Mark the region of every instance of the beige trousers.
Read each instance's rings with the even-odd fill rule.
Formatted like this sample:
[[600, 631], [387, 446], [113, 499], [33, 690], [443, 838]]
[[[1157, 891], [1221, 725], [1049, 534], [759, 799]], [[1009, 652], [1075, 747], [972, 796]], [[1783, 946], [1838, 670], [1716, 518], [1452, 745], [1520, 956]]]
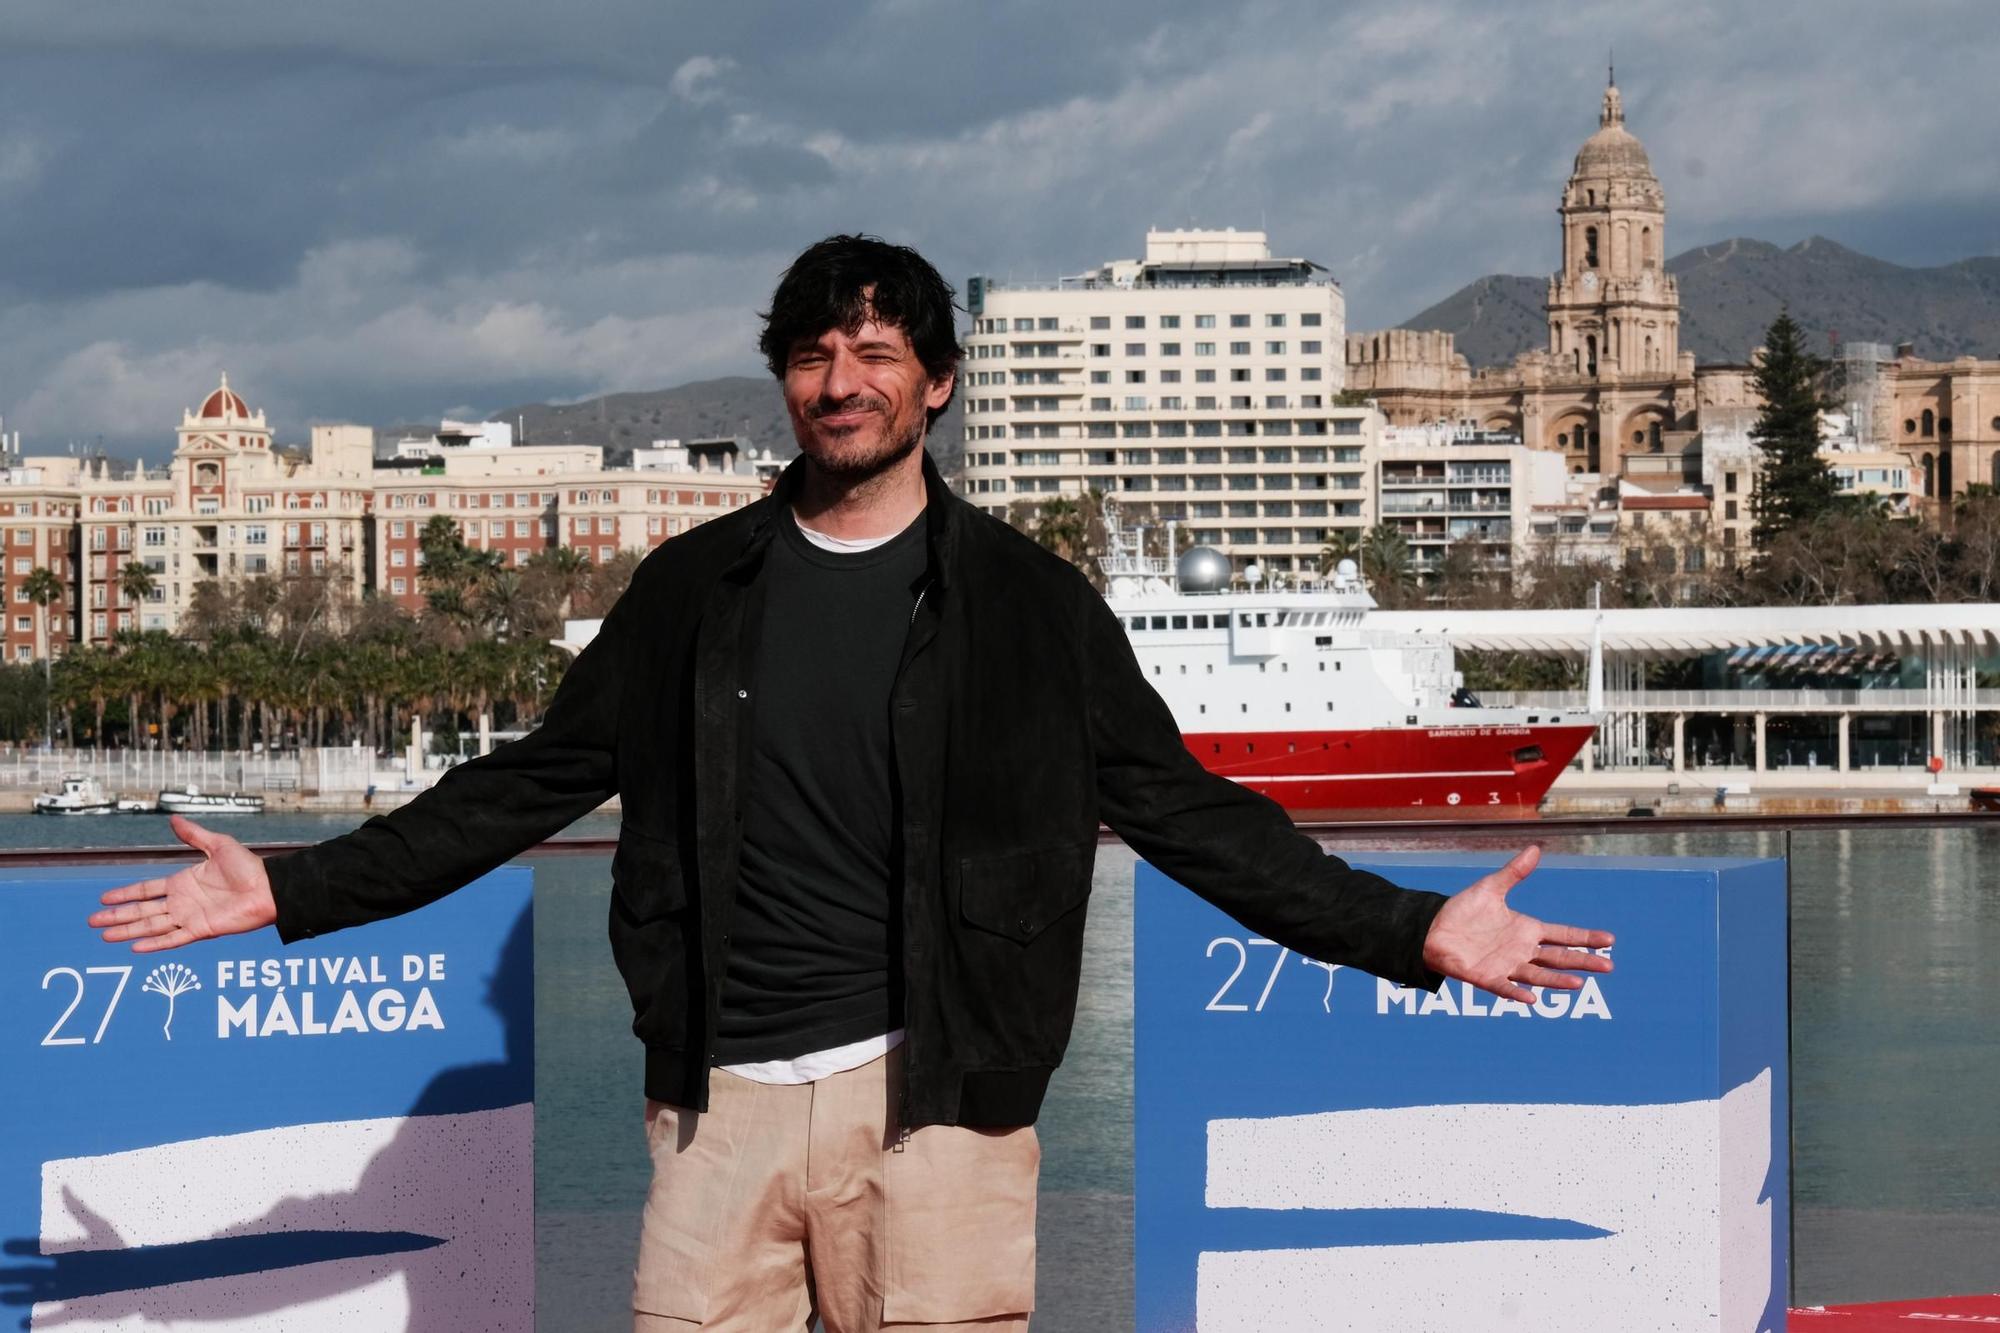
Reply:
[[694, 1328], [730, 1333], [806, 1330], [817, 1315], [828, 1333], [874, 1333], [882, 1329], [1025, 1331], [1033, 1307], [1036, 1191], [1041, 1150], [1031, 1126], [999, 1132], [933, 1125], [902, 1137], [895, 1128], [900, 1086], [900, 1050], [866, 1066], [805, 1085], [765, 1085], [713, 1070], [706, 1114], [648, 1101], [645, 1125], [654, 1171], [645, 1209], [633, 1300], [635, 1333], [681, 1333]]

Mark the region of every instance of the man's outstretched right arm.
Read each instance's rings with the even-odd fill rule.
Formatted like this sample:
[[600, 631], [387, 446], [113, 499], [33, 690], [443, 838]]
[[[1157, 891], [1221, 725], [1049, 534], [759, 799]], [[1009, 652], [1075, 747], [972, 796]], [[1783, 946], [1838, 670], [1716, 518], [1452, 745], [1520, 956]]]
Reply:
[[165, 878], [143, 881], [106, 892], [90, 923], [112, 941], [130, 940], [137, 951], [150, 951], [275, 924], [287, 942], [414, 910], [483, 875], [594, 809], [615, 794], [619, 699], [630, 612], [627, 597], [614, 608], [598, 636], [567, 671], [541, 725], [527, 736], [449, 771], [439, 783], [393, 813], [371, 819], [354, 831], [310, 848], [262, 861], [233, 839], [177, 818], [174, 832], [207, 859]]

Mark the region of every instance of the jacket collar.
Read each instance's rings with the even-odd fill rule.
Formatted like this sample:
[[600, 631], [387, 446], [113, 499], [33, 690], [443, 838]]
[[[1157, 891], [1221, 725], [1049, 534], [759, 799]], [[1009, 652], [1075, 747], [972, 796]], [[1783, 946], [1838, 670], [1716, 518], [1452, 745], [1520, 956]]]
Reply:
[[[957, 512], [963, 503], [952, 493], [926, 447], [921, 458], [927, 496], [925, 515], [929, 576], [941, 589], [950, 585], [950, 572], [955, 564], [958, 529]], [[787, 515], [802, 485], [807, 460], [803, 454], [786, 467], [771, 492], [768, 504], [761, 506], [736, 567], [755, 565], [775, 533], [774, 522]]]

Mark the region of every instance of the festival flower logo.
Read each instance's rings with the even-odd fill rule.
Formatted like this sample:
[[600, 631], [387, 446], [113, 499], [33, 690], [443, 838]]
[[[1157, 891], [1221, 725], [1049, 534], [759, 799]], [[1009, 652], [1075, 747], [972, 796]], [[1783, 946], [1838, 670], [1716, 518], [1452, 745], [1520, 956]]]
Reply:
[[168, 1041], [172, 1041], [171, 1030], [175, 1001], [180, 994], [200, 989], [199, 979], [192, 969], [180, 963], [168, 963], [155, 968], [148, 976], [142, 988], [146, 992], [158, 993], [167, 998], [168, 1012], [163, 1030]]

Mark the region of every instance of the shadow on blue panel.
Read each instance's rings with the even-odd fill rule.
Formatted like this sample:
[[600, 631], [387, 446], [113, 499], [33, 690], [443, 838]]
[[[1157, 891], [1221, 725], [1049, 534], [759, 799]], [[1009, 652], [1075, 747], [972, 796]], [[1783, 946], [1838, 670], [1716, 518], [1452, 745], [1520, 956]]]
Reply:
[[1570, 1220], [1457, 1209], [1346, 1209], [1342, 1210], [1213, 1208], [1204, 1215], [1197, 1241], [1202, 1252], [1405, 1245], [1483, 1241], [1587, 1240], [1608, 1237], [1612, 1232]]
[[[132, 1245], [71, 1191], [63, 1191], [67, 1212], [86, 1230], [82, 1247], [46, 1256], [39, 1237], [12, 1237], [0, 1242], [0, 1306], [23, 1310], [18, 1328], [60, 1327], [67, 1321], [60, 1311], [32, 1321], [34, 1304], [91, 1298], [91, 1321], [134, 1316], [174, 1321], [241, 1320], [323, 1300], [398, 1273], [405, 1279], [410, 1315], [402, 1333], [458, 1333], [457, 1296], [426, 1289], [437, 1278], [423, 1266], [398, 1260], [448, 1243], [449, 1238], [399, 1230], [328, 1229], [310, 1224], [331, 1210], [361, 1218], [382, 1214], [392, 1200], [439, 1178], [440, 1168], [417, 1131], [420, 1118], [496, 1110], [529, 1102], [533, 1095], [533, 937], [531, 903], [521, 909], [505, 937], [483, 998], [505, 1037], [502, 1058], [443, 1069], [428, 1081], [404, 1113], [410, 1120], [371, 1160], [356, 1186], [342, 1198], [283, 1199], [262, 1216], [231, 1227], [230, 1234], [174, 1244]], [[371, 1258], [378, 1263], [334, 1266], [335, 1261]], [[169, 1290], [173, 1308], [160, 1309]], [[211, 1288], [189, 1285], [216, 1278]]]

